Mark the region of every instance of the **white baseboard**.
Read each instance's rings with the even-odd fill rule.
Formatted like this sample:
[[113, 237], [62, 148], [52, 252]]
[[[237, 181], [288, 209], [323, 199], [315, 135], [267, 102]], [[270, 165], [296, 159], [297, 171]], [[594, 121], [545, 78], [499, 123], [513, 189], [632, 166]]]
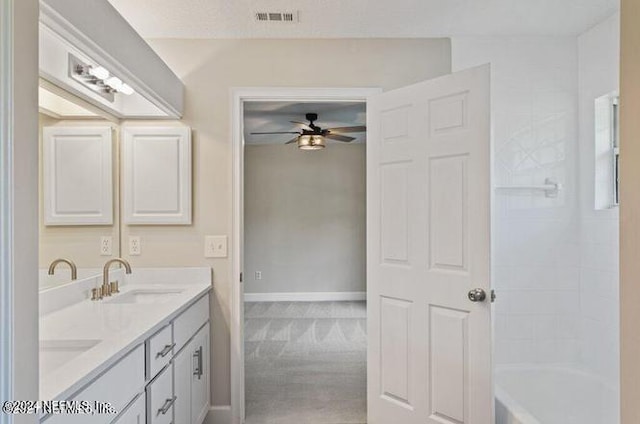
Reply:
[[302, 292], [298, 293], [294, 292], [275, 292], [273, 293], [245, 293], [244, 298], [245, 302], [266, 302], [289, 301], [313, 302], [316, 301], [361, 301], [366, 300], [366, 292]]
[[213, 406], [211, 407], [203, 424], [232, 424], [231, 405], [225, 405], [223, 406]]

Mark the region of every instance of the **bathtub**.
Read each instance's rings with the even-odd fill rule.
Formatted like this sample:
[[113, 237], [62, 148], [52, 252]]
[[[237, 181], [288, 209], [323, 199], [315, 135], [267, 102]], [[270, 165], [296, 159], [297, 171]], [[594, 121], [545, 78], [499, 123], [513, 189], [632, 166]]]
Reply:
[[585, 372], [569, 368], [542, 366], [511, 366], [497, 368], [495, 373], [496, 415], [496, 424], [618, 424], [618, 398], [616, 388], [607, 385], [596, 377]]

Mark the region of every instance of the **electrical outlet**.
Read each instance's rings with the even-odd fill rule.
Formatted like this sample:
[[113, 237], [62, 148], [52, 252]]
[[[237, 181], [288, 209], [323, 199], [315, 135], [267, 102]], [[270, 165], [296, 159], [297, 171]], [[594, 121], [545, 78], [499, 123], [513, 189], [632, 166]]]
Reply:
[[255, 271], [255, 280], [261, 280], [262, 278], [262, 272], [260, 271]]
[[103, 236], [102, 238], [101, 236], [100, 247], [100, 255], [103, 256], [111, 256], [112, 254], [112, 237], [110, 236]]
[[132, 257], [133, 256], [141, 255], [141, 243], [140, 236], [129, 236], [129, 253]]
[[223, 258], [227, 257], [227, 236], [205, 236], [205, 241], [204, 256], [207, 258]]

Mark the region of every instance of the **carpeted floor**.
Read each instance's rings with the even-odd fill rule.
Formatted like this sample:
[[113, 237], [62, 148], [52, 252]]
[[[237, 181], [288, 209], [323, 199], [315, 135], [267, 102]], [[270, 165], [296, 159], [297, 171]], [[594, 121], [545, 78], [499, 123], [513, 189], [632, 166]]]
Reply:
[[245, 304], [245, 338], [246, 424], [357, 424], [366, 423], [366, 302], [257, 302]]

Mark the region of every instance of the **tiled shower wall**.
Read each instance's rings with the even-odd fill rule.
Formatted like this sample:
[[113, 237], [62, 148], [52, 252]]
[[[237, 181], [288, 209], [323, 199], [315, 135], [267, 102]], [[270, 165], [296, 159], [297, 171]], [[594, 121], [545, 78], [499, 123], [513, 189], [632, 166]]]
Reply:
[[494, 285], [498, 297], [495, 306], [495, 359], [497, 364], [537, 363], [552, 364], [578, 364], [580, 360], [580, 246], [576, 182], [577, 156], [577, 45], [575, 37], [531, 38], [474, 38], [453, 38], [452, 43], [453, 70], [457, 70], [489, 62], [492, 66], [492, 109], [494, 152], [494, 183], [499, 186], [518, 185], [541, 185], [548, 178], [564, 186], [556, 197], [547, 197], [543, 192], [527, 190], [515, 191], [497, 190], [495, 195], [493, 237]]
[[595, 165], [594, 137], [595, 125], [594, 102], [596, 98], [617, 91], [619, 86], [619, 14], [616, 14], [578, 37], [579, 67], [579, 93], [580, 165], [581, 267], [580, 283], [582, 349], [581, 354], [582, 365], [588, 370], [599, 376], [613, 387], [617, 387], [619, 379], [619, 250], [618, 239], [619, 229], [618, 208], [596, 210], [594, 197]]
[[564, 364], [584, 369], [614, 386], [618, 380], [619, 323], [618, 318], [618, 209], [595, 210], [594, 99], [618, 89], [618, 52], [619, 16], [615, 15], [578, 37], [456, 38], [452, 40], [453, 71], [490, 62], [492, 66], [492, 98], [494, 181], [497, 186], [543, 184], [547, 177], [564, 186], [556, 198], [546, 196], [542, 192], [497, 190], [495, 195], [493, 233], [494, 284], [498, 297], [495, 307], [495, 358], [497, 364]]

